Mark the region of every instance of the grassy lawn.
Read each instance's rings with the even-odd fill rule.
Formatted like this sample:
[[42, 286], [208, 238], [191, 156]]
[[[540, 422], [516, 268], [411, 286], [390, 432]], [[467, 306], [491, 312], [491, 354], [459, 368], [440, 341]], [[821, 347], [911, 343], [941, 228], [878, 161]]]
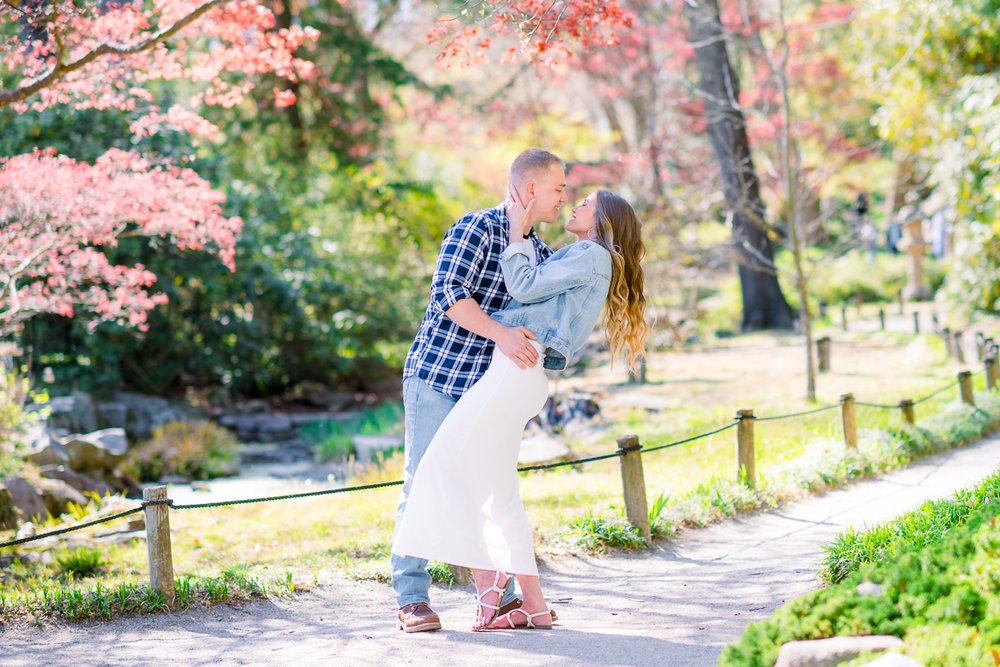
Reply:
[[[758, 417], [775, 416], [837, 404], [841, 393], [853, 392], [857, 400], [895, 405], [901, 398], [919, 398], [953, 381], [959, 367], [949, 361], [938, 336], [880, 332], [850, 333], [834, 332], [832, 371], [818, 377], [818, 404], [805, 403], [804, 350], [797, 335], [755, 334], [727, 340], [718, 348], [653, 353], [649, 365], [648, 385], [628, 385], [623, 371], [598, 362], [583, 376], [553, 382], [553, 391], [594, 390], [603, 410], [597, 424], [565, 435], [577, 456], [611, 453], [617, 437], [635, 433], [646, 447], [685, 438], [730, 424], [737, 409], [752, 408]], [[705, 524], [742, 510], [765, 506], [908, 462], [909, 457], [950, 442], [972, 439], [997, 424], [1000, 403], [981, 393], [978, 398], [987, 408], [982, 414], [959, 410], [956, 387], [917, 406], [917, 426], [933, 423], [932, 415], [951, 412], [906, 449], [885, 434], [902, 426], [900, 411], [858, 407], [859, 453], [844, 453], [839, 407], [819, 414], [756, 423], [758, 490], [752, 493], [736, 482], [733, 430], [643, 456], [648, 500], [666, 499], [654, 523], [655, 535], [666, 536], [685, 526]], [[184, 583], [187, 604], [245, 595], [284, 593], [313, 586], [342, 573], [361, 579], [389, 580], [388, 558], [398, 487], [280, 502], [170, 512], [175, 576]], [[159, 604], [142, 585], [147, 579], [145, 541], [120, 545], [93, 544], [87, 537], [116, 528], [113, 523], [71, 534], [63, 543], [0, 552], [0, 620], [48, 615], [101, 616], [134, 609], [155, 610]], [[522, 474], [521, 489], [543, 559], [563, 553], [636, 545], [621, 517], [622, 491], [619, 463], [612, 459], [582, 466]], [[402, 457], [396, 456], [348, 483], [387, 481], [401, 478]], [[98, 550], [97, 563], [87, 569], [65, 564], [89, 559], [72, 551], [89, 544]], [[65, 614], [66, 602], [48, 602], [58, 590], [62, 599], [80, 590], [82, 611]], [[94, 587], [98, 585], [121, 603], [92, 602]], [[439, 564], [432, 571], [438, 581], [449, 582], [449, 569]], [[1000, 332], [993, 321], [982, 328], [987, 334]]]

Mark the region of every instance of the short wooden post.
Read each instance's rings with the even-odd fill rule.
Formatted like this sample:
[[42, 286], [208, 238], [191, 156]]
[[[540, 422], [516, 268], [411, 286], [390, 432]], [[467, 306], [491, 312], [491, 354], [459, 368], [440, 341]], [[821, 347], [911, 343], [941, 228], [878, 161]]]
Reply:
[[971, 406], [975, 406], [972, 383], [972, 375], [970, 371], [963, 371], [957, 374], [960, 387], [960, 393], [962, 402]]
[[884, 309], [880, 308], [878, 312], [879, 322], [880, 326], [880, 330], [884, 331], [886, 327], [885, 324], [885, 313]]
[[977, 357], [977, 361], [983, 361], [986, 355], [985, 346], [985, 336], [980, 332], [975, 332], [975, 341]]
[[918, 311], [913, 311], [913, 318], [914, 334], [920, 334], [920, 320]]
[[623, 487], [627, 520], [638, 529], [647, 540], [651, 539], [651, 530], [642, 463], [641, 452], [642, 447], [636, 435], [629, 435], [617, 439], [618, 449], [620, 457]]
[[911, 425], [915, 424], [914, 403], [911, 399], [902, 399], [899, 404], [904, 422]]
[[947, 353], [950, 357], [954, 357], [954, 342], [952, 337], [950, 328], [945, 327], [939, 332], [944, 342], [946, 347]]
[[818, 372], [828, 372], [830, 369], [831, 343], [831, 339], [824, 336], [816, 340], [818, 364]]
[[448, 566], [453, 578], [454, 578], [456, 585], [461, 586], [468, 586], [472, 581], [471, 570], [464, 566], [449, 564]]
[[965, 358], [962, 343], [962, 331], [957, 331], [953, 333], [953, 350], [955, 358], [959, 363], [965, 363]]
[[904, 294], [902, 288], [898, 293], [899, 310], [899, 314], [904, 314]]
[[846, 303], [842, 302], [841, 305], [841, 320], [842, 330], [846, 332], [848, 330], [847, 325], [847, 307]]
[[755, 487], [754, 418], [753, 409], [738, 410], [736, 417], [738, 421], [737, 430], [737, 480], [744, 480], [751, 489]]
[[996, 387], [997, 378], [996, 363], [995, 358], [991, 356], [988, 356], [983, 359], [986, 382], [986, 387], [988, 391], [992, 391]]
[[846, 447], [853, 449], [857, 447], [857, 430], [855, 406], [855, 400], [852, 393], [848, 393], [841, 396], [840, 400], [842, 407], [842, 411], [844, 438]]
[[148, 503], [144, 506], [150, 581], [150, 588], [161, 593], [167, 605], [172, 607], [176, 600], [173, 571], [169, 522], [169, 508], [166, 485], [143, 489], [143, 502]]
[[646, 384], [646, 373], [647, 365], [645, 356], [641, 356], [636, 359], [636, 367], [634, 372], [632, 371], [629, 372], [629, 383], [636, 384]]

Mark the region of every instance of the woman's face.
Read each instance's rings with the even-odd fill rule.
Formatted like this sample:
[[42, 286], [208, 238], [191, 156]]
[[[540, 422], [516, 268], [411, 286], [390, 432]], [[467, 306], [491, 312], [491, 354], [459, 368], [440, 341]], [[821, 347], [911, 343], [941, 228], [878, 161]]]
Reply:
[[571, 216], [565, 227], [566, 231], [575, 234], [579, 239], [592, 238], [596, 237], [596, 232], [590, 233], [596, 227], [596, 202], [597, 194], [594, 192], [587, 196], [582, 203], [573, 208]]

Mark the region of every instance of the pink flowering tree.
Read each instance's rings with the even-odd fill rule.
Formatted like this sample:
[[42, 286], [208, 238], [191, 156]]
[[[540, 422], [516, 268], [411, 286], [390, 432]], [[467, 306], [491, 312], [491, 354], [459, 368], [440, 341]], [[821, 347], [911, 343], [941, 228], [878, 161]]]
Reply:
[[[272, 74], [292, 82], [315, 76], [311, 64], [294, 56], [297, 49], [317, 36], [313, 29], [278, 28], [270, 8], [255, 0], [155, 0], [146, 3], [49, 0], [4, 0], [0, 5], [0, 105], [26, 115], [49, 109], [117, 109], [128, 114], [135, 137], [149, 136], [165, 130], [186, 132], [194, 143], [216, 141], [220, 131], [198, 112], [208, 106], [231, 107], [240, 104], [261, 75]], [[134, 151], [109, 150], [92, 164], [76, 162], [41, 145], [31, 153], [0, 159], [0, 337], [14, 333], [26, 320], [40, 313], [89, 317], [93, 325], [106, 320], [143, 329], [148, 311], [166, 300], [153, 289], [157, 277], [140, 265], [114, 265], [103, 251], [127, 236], [144, 236], [152, 244], [171, 244], [183, 250], [204, 250], [215, 254], [232, 270], [240, 219], [223, 215], [223, 196], [193, 171]], [[183, 81], [187, 96], [162, 109], [150, 87], [164, 81]], [[294, 103], [294, 95], [275, 87], [272, 105], [279, 107]]]

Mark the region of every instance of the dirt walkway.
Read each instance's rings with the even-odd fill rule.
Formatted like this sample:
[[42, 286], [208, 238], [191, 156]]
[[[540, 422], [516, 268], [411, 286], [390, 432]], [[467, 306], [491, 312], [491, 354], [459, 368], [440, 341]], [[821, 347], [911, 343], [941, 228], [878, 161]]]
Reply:
[[108, 623], [0, 630], [0, 664], [14, 666], [187, 664], [192, 665], [559, 665], [713, 665], [724, 645], [740, 636], [748, 622], [765, 617], [785, 601], [820, 586], [815, 576], [825, 543], [850, 526], [861, 529], [905, 512], [927, 499], [939, 498], [972, 484], [1000, 466], [1000, 436], [924, 460], [910, 468], [791, 505], [683, 534], [673, 543], [641, 556], [560, 559], [546, 564], [541, 573], [547, 593], [562, 621], [551, 631], [469, 632], [473, 604], [468, 591], [433, 589], [432, 597], [446, 627], [442, 632], [406, 635], [394, 629], [394, 601], [388, 586], [342, 581], [287, 600], [193, 610], [177, 614], [130, 618]]

